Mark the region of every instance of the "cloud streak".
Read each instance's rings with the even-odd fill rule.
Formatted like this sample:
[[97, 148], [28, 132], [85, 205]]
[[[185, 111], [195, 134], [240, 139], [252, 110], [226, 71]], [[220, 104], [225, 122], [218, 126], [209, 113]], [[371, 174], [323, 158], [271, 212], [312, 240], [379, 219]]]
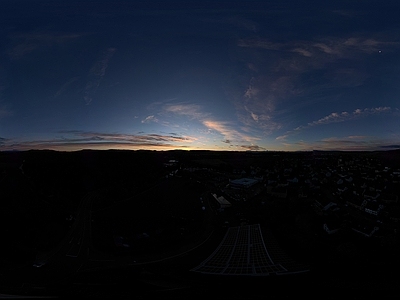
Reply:
[[242, 124], [248, 127], [260, 129], [265, 134], [269, 134], [278, 129], [281, 128], [281, 124], [274, 119], [276, 104], [280, 98], [292, 93], [293, 91], [288, 83], [288, 77], [284, 76], [273, 78], [272, 76], [260, 75], [262, 76], [252, 77], [247, 87], [242, 96], [239, 97], [239, 100], [236, 106], [239, 120]]
[[107, 133], [96, 132], [74, 131], [61, 131], [62, 137], [46, 140], [24, 141], [20, 141], [2, 138], [0, 140], [0, 148], [2, 151], [7, 150], [49, 149], [62, 151], [86, 149], [152, 149], [157, 150], [181, 148], [188, 148], [196, 138], [185, 136], [172, 135], [152, 134], [129, 134]]
[[234, 129], [234, 124], [230, 122], [226, 121], [215, 120], [210, 113], [203, 112], [200, 106], [195, 104], [176, 104], [174, 105], [168, 105], [164, 107], [164, 112], [187, 117], [191, 120], [195, 120], [207, 128], [209, 133], [216, 132], [222, 135], [221, 141], [225, 143], [230, 142], [228, 143], [239, 142], [253, 142], [259, 140], [259, 139], [246, 134]]
[[311, 127], [333, 123], [343, 122], [359, 118], [377, 114], [394, 112], [399, 110], [398, 109], [394, 109], [390, 107], [385, 106], [381, 106], [381, 107], [357, 109], [350, 113], [345, 111], [338, 113], [339, 112], [334, 112], [317, 120], [310, 122], [305, 125], [301, 125], [297, 127], [292, 130], [288, 131], [283, 135], [276, 137], [276, 140], [285, 140], [288, 136], [301, 131], [307, 129]]
[[65, 93], [68, 88], [75, 82], [80, 78], [77, 76], [70, 79], [65, 83], [63, 84], [59, 90], [55, 93], [54, 97], [56, 98], [60, 96], [64, 93]]
[[88, 81], [85, 88], [84, 94], [84, 98], [86, 105], [90, 104], [104, 76], [109, 63], [109, 61], [114, 54], [117, 48], [108, 48], [101, 54], [99, 59], [93, 65], [89, 72]]
[[[237, 41], [237, 46], [241, 49], [240, 53], [245, 53], [246, 66], [251, 76], [245, 84], [244, 92], [235, 92], [237, 114], [239, 119], [244, 125], [259, 129], [268, 135], [280, 129], [284, 123], [280, 117], [285, 113], [301, 106], [308, 106], [323, 99], [326, 92], [332, 97], [332, 91], [339, 88], [357, 87], [362, 85], [369, 78], [373, 75], [366, 66], [361, 67], [359, 61], [374, 54], [378, 55], [382, 52], [392, 52], [399, 48], [400, 43], [396, 40], [377, 34], [364, 35], [360, 34], [351, 34], [344, 37], [335, 37], [335, 36], [305, 40], [291, 40], [284, 43], [261, 37], [242, 38]], [[319, 77], [312, 77], [313, 72], [318, 72]], [[304, 100], [308, 94], [312, 100]], [[314, 95], [320, 95], [320, 99]], [[332, 120], [337, 116], [331, 116]], [[302, 101], [297, 101], [300, 97]]]
[[258, 140], [259, 140], [259, 138], [250, 136], [242, 133], [232, 128], [233, 126], [228, 122], [218, 121], [207, 119], [208, 120], [203, 120], [202, 123], [208, 130], [217, 132], [223, 136], [223, 141], [228, 141], [232, 144], [232, 141], [239, 142], [254, 142]]
[[339, 138], [337, 137], [332, 137], [323, 139], [310, 143], [302, 141], [297, 142], [292, 144], [286, 144], [287, 147], [295, 147], [299, 150], [303, 150], [307, 151], [314, 150], [339, 151], [376, 151], [388, 149], [395, 149], [399, 148], [400, 142], [399, 140], [395, 141], [374, 137], [361, 136], [356, 138], [352, 136]]
[[62, 34], [54, 32], [47, 32], [39, 31], [37, 32], [32, 32], [19, 34], [15, 34], [11, 35], [12, 44], [6, 53], [13, 59], [18, 59], [23, 57], [37, 50], [43, 49], [51, 46], [57, 44], [61, 44], [73, 40], [82, 36], [82, 34], [71, 33], [67, 34]]
[[158, 122], [158, 120], [154, 115], [150, 115], [148, 116], [144, 119], [140, 122], [142, 123], [147, 123], [154, 122]]
[[201, 106], [194, 104], [170, 104], [172, 105], [167, 105], [164, 107], [164, 111], [168, 113], [172, 113], [178, 115], [189, 117], [189, 119], [201, 120], [211, 115], [202, 111]]
[[339, 58], [352, 57], [361, 53], [369, 54], [376, 53], [380, 50], [395, 46], [397, 48], [400, 44], [399, 42], [382, 40], [370, 37], [367, 38], [363, 37], [348, 37], [346, 38], [331, 37], [312, 41], [295, 41], [283, 43], [275, 42], [262, 38], [256, 38], [240, 39], [237, 44], [239, 47], [250, 48], [255, 48], [273, 51], [290, 52], [306, 57], [315, 57], [322, 54]]

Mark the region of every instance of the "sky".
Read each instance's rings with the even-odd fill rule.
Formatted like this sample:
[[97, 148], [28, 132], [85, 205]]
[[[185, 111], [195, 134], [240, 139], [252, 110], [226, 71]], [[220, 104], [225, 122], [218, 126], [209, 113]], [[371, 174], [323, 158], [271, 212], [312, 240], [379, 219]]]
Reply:
[[383, 0], [325, 1], [276, 0], [250, 1], [191, 0], [139, 1], [104, 0], [90, 1], [1, 0], [0, 6], [0, 150], [49, 149], [63, 151], [74, 151], [83, 149], [216, 150], [242, 151], [385, 150], [400, 148], [400, 17], [400, 1]]

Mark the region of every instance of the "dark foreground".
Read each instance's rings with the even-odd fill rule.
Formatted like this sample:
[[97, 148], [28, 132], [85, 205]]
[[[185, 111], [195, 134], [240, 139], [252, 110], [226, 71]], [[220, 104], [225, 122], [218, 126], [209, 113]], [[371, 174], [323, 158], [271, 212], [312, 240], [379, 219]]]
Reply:
[[[391, 299], [399, 295], [398, 272], [400, 265], [396, 222], [380, 221], [381, 235], [373, 239], [357, 237], [347, 224], [339, 235], [328, 236], [320, 230], [321, 224], [333, 216], [318, 216], [310, 207], [316, 197], [325, 197], [330, 190], [328, 185], [322, 187], [324, 193], [308, 191], [308, 198], [297, 198], [297, 186], [290, 189], [287, 198], [277, 198], [259, 188], [241, 193], [248, 201], [229, 199], [233, 206], [222, 211], [210, 195], [222, 192], [232, 176], [241, 177], [236, 170], [277, 170], [281, 161], [293, 167], [303, 161], [319, 168], [321, 154], [261, 154], [238, 153], [135, 152], [94, 152], [60, 153], [49, 151], [29, 151], [20, 153], [1, 153], [1, 186], [3, 193], [1, 216], [2, 240], [0, 282], [0, 296], [68, 298], [76, 297], [145, 299], [150, 298], [177, 299], [193, 297], [228, 299], [285, 299], [297, 297], [332, 299], [362, 299], [374, 297]], [[278, 249], [304, 265], [307, 271], [296, 274], [278, 275], [272, 273], [267, 276], [208, 275], [190, 271], [213, 253], [230, 227], [260, 223], [264, 233], [272, 233], [276, 239], [273, 243], [269, 235], [263, 236], [267, 245], [279, 245]], [[395, 169], [399, 163], [397, 153], [381, 153], [377, 166], [388, 163]], [[346, 211], [345, 224], [361, 221], [376, 222], [359, 216], [359, 212], [353, 216]], [[337, 157], [350, 157], [351, 153], [329, 153], [330, 165], [337, 166]], [[377, 159], [377, 154], [365, 153], [368, 159]], [[301, 178], [301, 171], [295, 175]]]

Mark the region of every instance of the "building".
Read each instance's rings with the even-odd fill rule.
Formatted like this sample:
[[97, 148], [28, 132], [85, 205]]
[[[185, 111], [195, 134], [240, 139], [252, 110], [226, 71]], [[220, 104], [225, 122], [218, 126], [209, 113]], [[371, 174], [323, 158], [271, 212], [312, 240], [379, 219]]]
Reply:
[[384, 208], [384, 206], [375, 201], [367, 201], [367, 202], [364, 208], [365, 212], [366, 212], [373, 215], [378, 215], [380, 211]]
[[223, 209], [231, 206], [231, 203], [222, 196], [219, 196], [219, 198], [216, 194], [212, 194], [216, 201], [220, 204], [220, 208], [222, 208]]
[[370, 224], [357, 224], [356, 226], [352, 227], [352, 230], [366, 237], [372, 237], [375, 233], [375, 232], [379, 230], [379, 228], [378, 226], [374, 226]]
[[323, 228], [326, 233], [330, 235], [335, 233], [338, 232], [341, 226], [339, 221], [334, 219], [332, 220], [328, 220], [323, 224]]
[[229, 183], [230, 187], [235, 188], [241, 189], [245, 189], [249, 188], [259, 182], [259, 180], [258, 179], [248, 178], [241, 178], [239, 179], [229, 180]]

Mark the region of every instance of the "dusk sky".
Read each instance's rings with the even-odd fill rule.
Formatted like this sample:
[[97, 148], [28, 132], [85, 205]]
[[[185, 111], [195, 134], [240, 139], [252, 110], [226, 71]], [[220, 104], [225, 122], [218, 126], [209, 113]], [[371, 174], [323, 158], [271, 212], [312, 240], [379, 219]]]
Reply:
[[400, 148], [400, 1], [337, 0], [333, 1], [280, 0], [246, 1], [192, 1], [149, 1], [1, 0], [0, 8], [0, 150], [52, 149], [66, 151], [85, 149], [218, 150], [386, 150]]

